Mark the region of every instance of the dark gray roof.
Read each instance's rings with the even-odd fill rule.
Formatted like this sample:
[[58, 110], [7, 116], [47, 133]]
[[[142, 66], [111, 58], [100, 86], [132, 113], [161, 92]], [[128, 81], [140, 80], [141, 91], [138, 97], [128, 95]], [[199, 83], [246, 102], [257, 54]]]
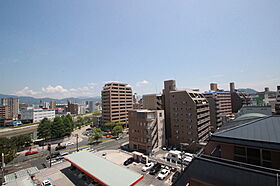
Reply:
[[189, 165], [184, 171], [183, 173], [173, 185], [177, 186], [185, 185], [189, 182], [190, 178], [198, 180], [211, 184], [219, 186], [225, 186], [223, 185], [232, 186], [245, 186], [252, 185], [256, 186], [271, 185], [276, 185], [277, 179], [276, 174], [280, 173], [278, 170], [259, 167], [241, 163], [238, 163], [225, 160], [221, 161], [210, 158], [206, 157], [195, 157]]
[[251, 120], [242, 120], [235, 123], [237, 125], [231, 125], [231, 127], [226, 126], [219, 129], [216, 133], [212, 134], [211, 139], [213, 141], [217, 141], [244, 145], [261, 147], [266, 148], [276, 149], [280, 149], [280, 116], [268, 116], [270, 117], [265, 117], [257, 119]]

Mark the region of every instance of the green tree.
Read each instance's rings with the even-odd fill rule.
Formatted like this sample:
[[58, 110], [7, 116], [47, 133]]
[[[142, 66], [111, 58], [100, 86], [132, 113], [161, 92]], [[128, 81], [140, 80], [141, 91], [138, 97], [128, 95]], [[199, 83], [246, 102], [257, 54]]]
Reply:
[[4, 153], [5, 159], [5, 163], [12, 161], [14, 158], [16, 153], [15, 150], [16, 152], [16, 147], [12, 141], [13, 140], [11, 140], [7, 138], [0, 137], [0, 156], [3, 152]]
[[10, 139], [11, 141], [17, 149], [19, 149], [26, 146], [30, 146], [30, 145], [32, 142], [31, 136], [29, 135], [21, 135], [17, 136], [14, 136]]
[[65, 134], [65, 127], [63, 123], [63, 120], [59, 117], [55, 117], [54, 120], [51, 125], [51, 135], [53, 138], [57, 138], [57, 137], [59, 138], [64, 136]]
[[115, 136], [119, 136], [120, 132], [121, 134], [123, 130], [123, 127], [119, 125], [116, 125], [112, 130], [112, 134]]
[[91, 143], [96, 142], [100, 139], [101, 139], [103, 135], [103, 131], [99, 128], [94, 128], [93, 131], [93, 133], [89, 135], [89, 142]]
[[37, 127], [38, 136], [39, 138], [46, 139], [51, 138], [51, 133], [52, 135], [51, 130], [52, 125], [51, 121], [46, 118], [44, 118], [39, 124], [38, 129]]

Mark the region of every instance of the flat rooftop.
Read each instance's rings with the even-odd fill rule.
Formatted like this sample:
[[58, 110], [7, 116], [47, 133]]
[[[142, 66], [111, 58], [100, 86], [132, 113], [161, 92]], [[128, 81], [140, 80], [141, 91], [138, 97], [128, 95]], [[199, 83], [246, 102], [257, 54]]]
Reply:
[[120, 166], [109, 161], [101, 157], [99, 157], [90, 152], [86, 151], [82, 151], [75, 153], [65, 156], [64, 158], [68, 161], [74, 166], [76, 167], [89, 176], [98, 182], [103, 185], [112, 185], [119, 186], [134, 185], [144, 178], [144, 176], [128, 169]]

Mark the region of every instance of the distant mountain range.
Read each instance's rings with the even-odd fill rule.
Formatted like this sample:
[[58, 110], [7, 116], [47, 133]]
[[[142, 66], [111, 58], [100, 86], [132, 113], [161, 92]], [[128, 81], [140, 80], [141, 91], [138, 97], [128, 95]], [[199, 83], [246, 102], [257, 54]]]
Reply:
[[0, 94], [0, 98], [9, 97], [14, 97], [14, 98], [18, 97], [19, 99], [20, 104], [24, 104], [22, 103], [33, 105], [33, 104], [36, 105], [41, 103], [39, 102], [49, 102], [53, 100], [56, 101], [57, 104], [63, 104], [67, 103], [68, 100], [74, 103], [78, 103], [86, 101], [92, 101], [96, 102], [101, 100], [101, 98], [99, 97], [81, 97], [75, 98], [73, 97], [60, 99], [46, 98], [37, 98], [24, 96], [20, 96], [8, 95]]
[[249, 94], [254, 94], [258, 92], [258, 91], [255, 90], [250, 88], [241, 88], [237, 90], [244, 92], [245, 92]]

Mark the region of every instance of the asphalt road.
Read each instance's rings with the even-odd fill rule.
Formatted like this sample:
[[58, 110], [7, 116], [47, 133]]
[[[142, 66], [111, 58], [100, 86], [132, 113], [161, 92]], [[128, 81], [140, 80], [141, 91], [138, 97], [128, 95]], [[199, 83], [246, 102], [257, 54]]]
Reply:
[[[15, 172], [19, 170], [24, 169], [35, 166], [39, 169], [42, 169], [46, 167], [49, 167], [49, 161], [46, 160], [46, 158], [49, 154], [50, 153], [45, 149], [43, 150], [37, 154], [31, 155], [29, 156], [25, 156], [24, 153], [17, 157], [16, 161], [13, 161], [13, 163], [9, 164], [5, 167], [5, 175]], [[90, 148], [97, 151], [106, 150], [114, 150], [119, 149], [122, 144], [128, 142], [128, 136], [124, 138], [119, 140], [112, 140], [95, 145], [90, 146]], [[68, 151], [64, 149], [63, 152], [68, 152], [70, 153], [76, 151], [75, 146], [76, 148], [76, 144], [68, 147], [66, 148], [68, 149], [72, 149]], [[83, 140], [83, 141], [79, 143], [79, 146], [86, 145], [88, 144], [87, 140]]]

